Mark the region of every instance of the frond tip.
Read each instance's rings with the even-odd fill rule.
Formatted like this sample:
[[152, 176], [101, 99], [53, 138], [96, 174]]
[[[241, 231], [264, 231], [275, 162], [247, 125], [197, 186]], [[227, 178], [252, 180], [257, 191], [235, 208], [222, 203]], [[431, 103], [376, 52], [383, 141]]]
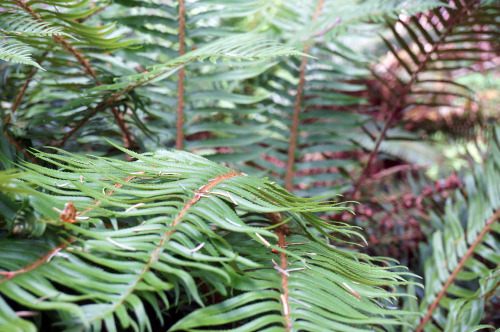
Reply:
[[44, 70], [40, 65], [31, 58], [31, 48], [27, 44], [14, 40], [9, 40], [5, 41], [0, 41], [0, 59], [8, 62], [19, 63], [30, 65], [34, 66], [40, 69]]

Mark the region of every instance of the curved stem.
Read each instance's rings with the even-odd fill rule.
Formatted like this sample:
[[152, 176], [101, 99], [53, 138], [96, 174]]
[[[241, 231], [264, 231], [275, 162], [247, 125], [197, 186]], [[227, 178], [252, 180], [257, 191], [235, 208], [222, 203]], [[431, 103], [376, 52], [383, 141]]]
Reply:
[[420, 323], [416, 331], [417, 332], [421, 332], [426, 323], [430, 320], [434, 311], [438, 306], [440, 301], [445, 295], [448, 289], [453, 283], [455, 279], [458, 274], [464, 267], [467, 260], [473, 253], [475, 249], [481, 242], [483, 238], [489, 231], [492, 226], [498, 219], [500, 215], [500, 207], [490, 219], [486, 224], [482, 231], [478, 235], [474, 241], [460, 261], [457, 267], [453, 271], [436, 298], [431, 305], [427, 311], [425, 316]]

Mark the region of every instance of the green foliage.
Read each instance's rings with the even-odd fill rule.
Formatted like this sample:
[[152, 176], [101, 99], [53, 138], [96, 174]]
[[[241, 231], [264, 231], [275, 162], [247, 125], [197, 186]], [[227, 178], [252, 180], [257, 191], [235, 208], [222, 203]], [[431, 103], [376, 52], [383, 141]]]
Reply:
[[[186, 2], [147, 0], [42, 0], [38, 1], [0, 0], [0, 108], [4, 135], [0, 139], [0, 184], [0, 330], [197, 330], [257, 330], [414, 331], [420, 323], [425, 331], [466, 331], [494, 324], [490, 307], [498, 293], [498, 219], [489, 219], [498, 208], [499, 164], [497, 103], [498, 6], [494, 1], [378, 0], [359, 1], [195, 0]], [[358, 200], [360, 205], [338, 205], [337, 195], [344, 194], [343, 201]], [[424, 276], [425, 291], [416, 285], [417, 275]], [[182, 33], [186, 52], [179, 54]], [[186, 152], [164, 149], [181, 145]]]
[[[500, 247], [498, 216], [500, 212], [500, 196], [498, 190], [500, 182], [500, 128], [497, 127], [491, 142], [491, 153], [483, 164], [476, 165], [473, 172], [467, 172], [462, 180], [466, 186], [447, 199], [444, 208], [444, 214], [438, 215], [432, 212], [430, 220], [432, 224], [429, 234], [429, 244], [421, 247], [422, 260], [425, 261], [425, 294], [420, 305], [420, 311], [425, 314], [435, 301], [438, 295], [442, 298], [432, 316], [432, 323], [425, 324], [425, 330], [438, 330], [450, 331], [471, 330], [481, 323], [486, 303], [495, 293], [500, 281], [499, 257], [497, 253]], [[418, 323], [417, 319], [413, 322]]]
[[[152, 330], [143, 304], [150, 303], [161, 320], [160, 302], [167, 310], [193, 300], [203, 307], [214, 291], [229, 299], [216, 305], [196, 310], [174, 326], [173, 330], [193, 329], [198, 326], [247, 322], [248, 329], [285, 326], [286, 311], [290, 311], [292, 323], [299, 330], [303, 324], [320, 328], [330, 324], [340, 330], [352, 325], [400, 324], [394, 317], [407, 313], [389, 309], [381, 303], [401, 295], [384, 289], [407, 283], [399, 273], [374, 265], [368, 256], [337, 249], [327, 244], [326, 239], [342, 240], [356, 234], [356, 229], [343, 223], [327, 222], [314, 216], [313, 212], [344, 209], [334, 204], [325, 204], [315, 200], [295, 197], [274, 183], [242, 174], [189, 153], [165, 150], [141, 155], [128, 151], [137, 161], [127, 162], [105, 158], [85, 158], [62, 151], [58, 154], [37, 153], [37, 157], [58, 166], [58, 170], [30, 164], [24, 164], [25, 172], [12, 179], [11, 184], [30, 192], [25, 196], [38, 213], [36, 223], [45, 225], [45, 232], [34, 239], [9, 237], [1, 241], [0, 267], [8, 271], [21, 271], [15, 275], [4, 274], [0, 286], [6, 322], [19, 330], [28, 323], [18, 319], [6, 303], [6, 298], [35, 311], [56, 310], [57, 316], [54, 321], [69, 329], [78, 325], [100, 331], [101, 321], [111, 331], [133, 327], [140, 330]], [[270, 251], [286, 229], [288, 248], [276, 249], [290, 257], [286, 270], [275, 264], [281, 255]], [[54, 208], [62, 209], [70, 200], [79, 214], [73, 220], [65, 220]], [[265, 213], [282, 216], [284, 223], [274, 225]], [[331, 309], [331, 298], [341, 299], [343, 305]], [[12, 235], [27, 233], [24, 229], [9, 228]], [[288, 291], [287, 302], [280, 301], [280, 293]], [[281, 286], [282, 279], [288, 279], [289, 286]], [[40, 260], [39, 253], [47, 253]]]

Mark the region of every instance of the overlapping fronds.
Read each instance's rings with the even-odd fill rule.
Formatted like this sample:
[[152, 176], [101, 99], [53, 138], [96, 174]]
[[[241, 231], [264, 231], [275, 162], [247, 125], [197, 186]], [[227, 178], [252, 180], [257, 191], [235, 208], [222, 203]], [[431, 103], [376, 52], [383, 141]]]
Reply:
[[[497, 222], [482, 228], [494, 212], [498, 166], [497, 150], [470, 176], [451, 171], [486, 154], [487, 131], [467, 146], [439, 147], [440, 131], [454, 131], [458, 137], [492, 126], [495, 115], [486, 118], [480, 100], [498, 101], [494, 75], [485, 84], [488, 98], [481, 97], [465, 73], [489, 72], [497, 61], [498, 9], [494, 1], [378, 0], [356, 1], [193, 0], [187, 1], [134, 0], [0, 0], [1, 59], [35, 66], [0, 64], [0, 104], [4, 133], [0, 138], [0, 164], [10, 170], [17, 153], [39, 165], [23, 164], [25, 173], [0, 172], [0, 329], [33, 331], [38, 329], [137, 330], [397, 330], [414, 330], [422, 320], [426, 330], [450, 330], [464, 322], [476, 329], [498, 281]], [[426, 276], [426, 293], [403, 278], [391, 259], [371, 259], [360, 252], [397, 258], [413, 272]], [[351, 206], [356, 215], [329, 200], [339, 194], [364, 203]], [[31, 148], [47, 151], [46, 146], [63, 147], [70, 152], [92, 152], [93, 158], [57, 150], [58, 154], [28, 153]], [[421, 115], [437, 128], [436, 132], [418, 127]], [[186, 153], [160, 150], [174, 145], [210, 160]], [[471, 116], [457, 127], [448, 115]], [[104, 158], [120, 152], [116, 145], [128, 148], [120, 160]], [[407, 290], [422, 301], [397, 299]], [[435, 263], [424, 270], [420, 260], [429, 258]], [[363, 249], [364, 235], [373, 246]], [[370, 225], [365, 234], [355, 226]], [[158, 151], [137, 155], [131, 151]]]
[[[315, 200], [295, 197], [273, 182], [251, 177], [185, 152], [161, 151], [140, 155], [127, 151], [138, 161], [128, 162], [104, 158], [86, 158], [60, 151], [57, 155], [38, 153], [37, 157], [60, 167], [56, 170], [30, 164], [24, 164], [25, 172], [12, 183], [31, 192], [27, 197], [35, 210], [37, 223], [45, 225], [46, 231], [36, 239], [10, 237], [0, 240], [0, 288], [3, 320], [12, 327], [35, 329], [27, 320], [18, 318], [8, 304], [13, 301], [30, 312], [57, 311], [58, 317], [53, 323], [99, 330], [103, 321], [108, 331], [133, 327], [139, 330], [152, 330], [144, 306], [149, 302], [161, 321], [160, 302], [166, 309], [194, 301], [203, 306], [213, 292], [230, 299], [217, 305], [220, 311], [216, 321], [211, 307], [192, 313], [201, 320], [179, 322], [176, 329], [201, 324], [208, 319], [212, 325], [233, 322], [243, 322], [256, 313], [246, 306], [261, 308], [262, 317], [253, 321], [252, 326], [285, 327], [288, 323], [299, 329], [306, 321], [325, 325], [313, 317], [323, 316], [341, 329], [349, 324], [357, 324], [361, 327], [373, 324], [399, 324], [394, 315], [404, 314], [386, 307], [390, 298], [400, 294], [385, 291], [382, 287], [406, 283], [401, 274], [373, 265], [369, 257], [344, 251], [327, 244], [326, 239], [344, 241], [356, 233], [356, 229], [345, 224], [324, 221], [314, 216], [314, 212], [344, 209], [334, 204], [323, 204]], [[19, 225], [8, 228], [10, 234], [24, 234], [27, 230]], [[273, 269], [273, 261], [280, 257], [291, 264]], [[240, 307], [244, 314], [234, 316], [234, 307]], [[332, 305], [339, 297], [344, 305]], [[276, 215], [285, 218], [276, 220], [269, 216]], [[279, 285], [285, 278], [289, 284]], [[228, 296], [240, 291], [240, 296]], [[314, 299], [321, 294], [323, 300]]]
[[[54, 46], [59, 46], [74, 55], [78, 55], [76, 48], [83, 46], [110, 50], [128, 46], [131, 42], [119, 42], [122, 37], [106, 38], [113, 30], [113, 25], [101, 27], [93, 27], [82, 24], [77, 20], [87, 18], [98, 10], [99, 6], [89, 7], [88, 1], [76, 1], [70, 4], [63, 2], [43, 1], [27, 4], [19, 0], [2, 0], [0, 4], [2, 11], [0, 17], [0, 34], [25, 46], [26, 47], [7, 50], [2, 50], [2, 58], [4, 60], [39, 66], [29, 61], [21, 61], [17, 58], [22, 58], [28, 45], [39, 50], [53, 50]], [[73, 44], [69, 43], [62, 38], [73, 39]], [[51, 58], [46, 58], [45, 61], [51, 61]], [[3, 55], [6, 51], [10, 56]], [[13, 58], [12, 51], [17, 56]]]
[[241, 243], [241, 253], [259, 263], [259, 268], [243, 268], [255, 281], [250, 284], [243, 283], [236, 288], [243, 289], [244, 293], [228, 300], [196, 311], [187, 316], [174, 326], [172, 330], [188, 331], [217, 330], [228, 324], [236, 324], [228, 331], [259, 330], [273, 326], [282, 326], [282, 330], [291, 331], [309, 330], [348, 331], [368, 331], [377, 325], [391, 326], [400, 324], [393, 315], [414, 315], [414, 313], [394, 310], [393, 297], [403, 295], [397, 293], [395, 288], [391, 291], [378, 287], [384, 284], [394, 286], [407, 283], [393, 272], [369, 264], [362, 255], [356, 257], [361, 260], [354, 264], [346, 253], [335, 248], [311, 242], [311, 238], [298, 235], [286, 236], [286, 258], [270, 253], [268, 247], [252, 248], [251, 241], [234, 234], [227, 239], [232, 243]]
[[[422, 1], [412, 0], [408, 1], [388, 0], [372, 0], [360, 2], [349, 2], [338, 0], [325, 0], [321, 13], [315, 22], [307, 21], [307, 26], [294, 37], [295, 40], [302, 40], [317, 39], [328, 42], [332, 41], [338, 36], [350, 31], [354, 27], [368, 23], [372, 24], [377, 23], [381, 23], [389, 17], [397, 19], [401, 15], [412, 16], [447, 4], [442, 1], [436, 0], [426, 0]], [[294, 4], [286, 5], [290, 11], [295, 11], [297, 16], [303, 16], [304, 8], [314, 11], [315, 2], [303, 1], [298, 5]], [[284, 29], [290, 29], [290, 25], [294, 26], [292, 17], [285, 18], [281, 14], [279, 17], [280, 22], [279, 26]], [[287, 22], [289, 26], [288, 27], [283, 23]]]
[[[200, 107], [202, 103], [196, 99], [193, 117], [197, 123], [188, 130], [193, 136], [206, 138], [192, 143], [187, 141], [186, 147], [198, 149], [213, 160], [235, 163], [251, 174], [269, 173], [283, 179], [288, 171], [284, 166], [290, 158], [288, 154], [291, 145], [289, 141], [290, 131], [298, 131], [298, 148], [295, 154], [297, 161], [292, 170], [293, 184], [297, 194], [305, 196], [329, 194], [345, 190], [351, 181], [347, 175], [358, 163], [350, 152], [358, 147], [350, 139], [351, 134], [360, 132], [362, 124], [369, 118], [355, 113], [363, 103], [362, 95], [366, 89], [366, 85], [355, 82], [369, 73], [364, 69], [369, 59], [346, 47], [341, 38], [358, 25], [377, 22], [374, 17], [399, 14], [406, 8], [410, 12], [437, 7], [437, 1], [390, 4], [380, 7], [370, 3], [354, 4], [337, 1], [301, 2], [292, 4], [269, 2], [267, 7], [259, 9], [271, 26], [281, 31], [281, 38], [297, 45], [302, 45], [306, 42], [317, 41], [318, 45], [312, 44], [309, 53], [319, 59], [310, 59], [308, 65], [303, 69], [295, 59], [281, 61], [272, 65], [264, 72], [260, 72], [254, 67], [243, 68], [250, 74], [257, 73], [263, 78], [258, 90], [264, 88], [268, 95], [255, 96], [254, 100], [240, 95], [217, 93], [217, 98], [227, 96], [227, 102], [220, 98], [216, 102], [207, 98], [208, 106]], [[298, 92], [300, 72], [305, 70], [306, 78], [300, 103], [300, 117], [298, 130], [292, 129], [292, 116]], [[235, 92], [253, 91], [251, 84], [243, 82], [243, 87], [236, 83], [227, 86]], [[225, 131], [218, 130], [221, 120], [228, 122]], [[258, 128], [251, 137], [244, 128]], [[326, 140], [335, 139], [335, 144], [325, 144]], [[225, 75], [217, 75], [211, 79], [224, 79]], [[209, 96], [213, 94], [196, 94], [196, 97]], [[317, 9], [317, 21], [311, 19]], [[258, 117], [248, 114], [258, 112]], [[232, 77], [229, 72], [227, 77], [230, 81]], [[215, 119], [219, 124], [211, 124]]]

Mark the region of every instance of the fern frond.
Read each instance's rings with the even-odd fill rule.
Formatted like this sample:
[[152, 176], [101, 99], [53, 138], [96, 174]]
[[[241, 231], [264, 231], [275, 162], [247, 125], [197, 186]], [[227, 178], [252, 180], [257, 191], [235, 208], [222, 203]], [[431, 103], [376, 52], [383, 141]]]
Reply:
[[8, 62], [19, 63], [30, 65], [34, 66], [40, 69], [44, 70], [38, 63], [31, 58], [31, 54], [32, 48], [26, 44], [16, 40], [7, 40], [5, 41], [0, 41], [0, 59]]
[[[393, 272], [369, 264], [362, 255], [357, 257], [361, 260], [355, 264], [346, 253], [314, 242], [310, 237], [294, 235], [286, 237], [288, 245], [285, 253], [290, 255], [285, 268], [279, 262], [279, 256], [267, 254], [268, 249], [264, 247], [256, 249], [249, 240], [235, 234], [228, 239], [246, 257], [251, 257], [260, 264], [258, 269], [243, 268], [246, 274], [251, 275], [255, 282], [248, 284], [239, 284], [236, 288], [242, 290], [242, 294], [220, 303], [194, 311], [173, 326], [172, 331], [187, 331], [218, 330], [224, 326], [242, 321], [247, 323], [227, 331], [258, 330], [280, 326], [280, 330], [295, 331], [304, 330], [355, 331], [368, 331], [371, 324], [392, 325], [399, 325], [394, 316], [412, 315], [408, 312], [391, 310], [392, 297], [403, 295], [377, 287], [382, 284], [394, 286], [407, 283]], [[339, 305], [332, 305], [331, 298], [337, 299]]]
[[[355, 323], [354, 316], [362, 324], [369, 324], [371, 318], [380, 323], [399, 324], [397, 320], [388, 317], [377, 319], [367, 316], [361, 312], [377, 315], [400, 314], [380, 307], [374, 297], [384, 299], [399, 295], [385, 291], [378, 287], [406, 284], [402, 275], [374, 265], [367, 256], [349, 253], [325, 244], [326, 239], [344, 242], [357, 235], [356, 228], [339, 222], [327, 222], [316, 217], [313, 212], [344, 210], [335, 204], [325, 204], [318, 200], [295, 197], [273, 182], [247, 176], [190, 153], [171, 151], [159, 151], [143, 155], [124, 150], [138, 160], [132, 163], [106, 158], [88, 158], [69, 153], [53, 154], [38, 152], [37, 157], [61, 168], [56, 170], [36, 165], [24, 164], [25, 173], [20, 176], [30, 193], [30, 200], [38, 216], [37, 222], [47, 225], [46, 233], [37, 239], [5, 239], [0, 242], [0, 267], [0, 290], [3, 296], [33, 310], [56, 310], [63, 317], [72, 316], [63, 323], [72, 326], [91, 326], [98, 331], [102, 321], [108, 330], [117, 328], [115, 321], [120, 321], [123, 328], [134, 326], [140, 330], [151, 330], [144, 309], [144, 300], [156, 307], [161, 300], [168, 307], [179, 301], [179, 296], [203, 305], [206, 300], [193, 279], [198, 277], [211, 290], [226, 296], [233, 290], [246, 290], [248, 296], [267, 294], [272, 298], [281, 298], [275, 289], [279, 287], [280, 273], [272, 268], [269, 244], [285, 237], [284, 233], [268, 230], [286, 226], [293, 235], [285, 236], [288, 242], [311, 242], [302, 246], [286, 246], [281, 242], [279, 252], [290, 257], [290, 262], [302, 272], [289, 272], [299, 279], [289, 278], [290, 296], [302, 303], [313, 303], [312, 298], [300, 292], [310, 280], [309, 271], [333, 289], [317, 309], [315, 315], [332, 308], [325, 307], [328, 297], [340, 296], [345, 303], [362, 311], [345, 316], [328, 315], [328, 319], [338, 320], [341, 327], [345, 323]], [[309, 314], [289, 302], [293, 320], [308, 320]], [[266, 218], [255, 219], [252, 214], [282, 214], [285, 219], [277, 225]], [[245, 299], [237, 296], [231, 300], [245, 307]], [[269, 301], [267, 310], [274, 311], [277, 303]], [[278, 282], [269, 284], [262, 289], [269, 277]], [[283, 326], [282, 317], [275, 321], [276, 326]]]
[[130, 76], [126, 79], [132, 81], [150, 81], [153, 77], [156, 79], [165, 73], [169, 72], [173, 69], [195, 60], [202, 61], [207, 59], [213, 63], [219, 59], [226, 63], [234, 61], [238, 62], [243, 60], [252, 61], [277, 57], [282, 56], [308, 56], [303, 53], [290, 46], [284, 45], [263, 35], [248, 33], [220, 39], [162, 64], [151, 67], [149, 72], [145, 74]]
[[[377, 66], [377, 74], [375, 78], [391, 82], [388, 103], [402, 109], [416, 105], [420, 110], [444, 107], [464, 108], [466, 103], [478, 103], [475, 93], [468, 87], [458, 84], [457, 79], [461, 74], [458, 69], [473, 63], [487, 63], [493, 59], [495, 53], [497, 53], [495, 40], [497, 31], [500, 27], [498, 20], [490, 20], [491, 15], [495, 16], [499, 9], [494, 8], [471, 1], [466, 1], [463, 5], [457, 3], [455, 8], [447, 6], [434, 9], [419, 17], [403, 18], [387, 21], [393, 36], [391, 40], [383, 38], [384, 43], [391, 54], [385, 64]], [[480, 39], [469, 38], [476, 33], [478, 27], [483, 32]], [[396, 70], [387, 70], [396, 63], [400, 67]], [[464, 16], [467, 10], [472, 11]]]

